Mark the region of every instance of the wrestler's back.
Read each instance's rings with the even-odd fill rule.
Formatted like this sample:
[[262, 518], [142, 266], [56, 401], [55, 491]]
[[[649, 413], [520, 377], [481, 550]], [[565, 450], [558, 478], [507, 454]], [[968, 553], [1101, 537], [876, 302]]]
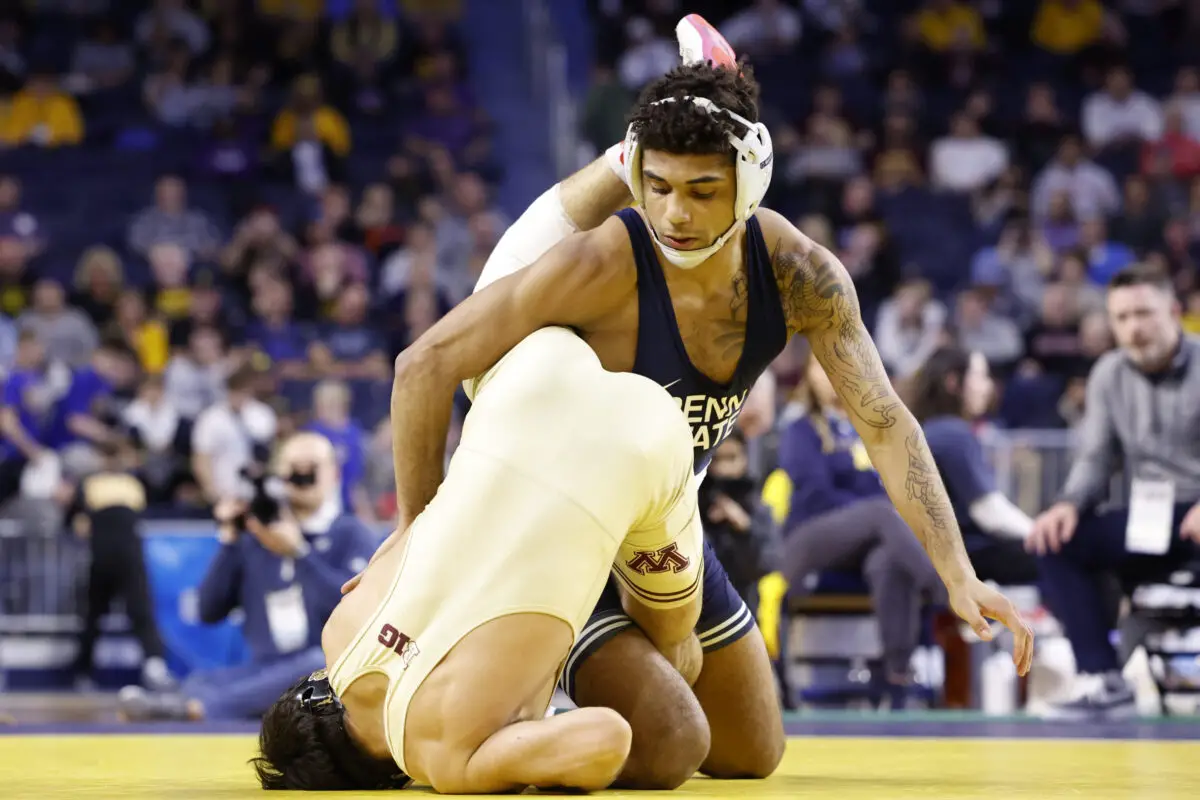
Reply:
[[[591, 612], [628, 530], [670, 504], [691, 471], [691, 439], [688, 427], [668, 394], [642, 377], [605, 372], [588, 346], [566, 329], [546, 329], [526, 338], [479, 382], [475, 403], [440, 491], [411, 527], [407, 538], [370, 565], [359, 586], [334, 611], [324, 637], [331, 678], [340, 694], [361, 675], [387, 675], [388, 746], [401, 767], [413, 774], [404, 757], [408, 708], [440, 710], [421, 717], [420, 726], [456, 724], [446, 711], [469, 695], [475, 705], [500, 690], [502, 711], [509, 716], [546, 704], [561, 661]], [[479, 691], [444, 695], [438, 687], [451, 684], [474, 675]], [[517, 655], [511, 677], [488, 663], [499, 657], [497, 648]], [[472, 726], [492, 724], [485, 712], [466, 708], [464, 719]], [[537, 614], [536, 622], [514, 626], [502, 616]], [[489, 658], [458, 658], [461, 649], [490, 653]], [[422, 686], [444, 657], [446, 669]], [[549, 654], [538, 675], [538, 652]], [[423, 732], [419, 739], [437, 739], [440, 734]]]

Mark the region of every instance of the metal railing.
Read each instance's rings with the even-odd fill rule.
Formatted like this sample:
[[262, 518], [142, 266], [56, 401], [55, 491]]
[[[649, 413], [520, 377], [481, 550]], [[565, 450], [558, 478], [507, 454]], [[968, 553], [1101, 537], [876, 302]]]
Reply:
[[[1075, 453], [1075, 436], [1070, 430], [1047, 430], [985, 431], [981, 436], [981, 443], [986, 457], [993, 468], [997, 482], [997, 488], [1028, 514], [1035, 515], [1053, 504], [1058, 497], [1067, 479]], [[1110, 482], [1107, 503], [1118, 505], [1123, 501], [1126, 490], [1126, 480], [1124, 474], [1116, 474]]]
[[580, 139], [577, 127], [577, 107], [571, 96], [568, 77], [568, 54], [566, 46], [560, 41], [555, 31], [547, 0], [523, 0], [523, 8], [530, 46], [531, 83], [535, 99], [540, 98], [544, 104], [552, 158], [555, 174], [560, 179], [573, 172], [580, 166], [578, 156]]

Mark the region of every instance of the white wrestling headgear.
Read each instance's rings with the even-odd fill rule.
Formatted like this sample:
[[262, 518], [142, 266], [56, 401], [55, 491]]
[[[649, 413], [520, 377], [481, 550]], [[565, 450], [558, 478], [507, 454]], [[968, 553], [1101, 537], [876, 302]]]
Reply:
[[[743, 135], [729, 134], [729, 140], [736, 152], [736, 190], [734, 223], [708, 247], [695, 250], [679, 250], [669, 247], [659, 239], [656, 231], [649, 225], [651, 234], [669, 262], [681, 268], [690, 269], [702, 263], [719, 250], [733, 234], [738, 224], [749, 219], [759, 206], [769, 186], [773, 170], [773, 152], [769, 131], [763, 123], [753, 123], [738, 114], [718, 106], [707, 98], [690, 96], [679, 98], [667, 98], [655, 102], [654, 105], [680, 100], [692, 102], [695, 106], [713, 115], [724, 114], [747, 129]], [[642, 150], [634, 126], [630, 124], [625, 139], [626, 156], [625, 160], [626, 180], [636, 204], [645, 209], [642, 182]]]

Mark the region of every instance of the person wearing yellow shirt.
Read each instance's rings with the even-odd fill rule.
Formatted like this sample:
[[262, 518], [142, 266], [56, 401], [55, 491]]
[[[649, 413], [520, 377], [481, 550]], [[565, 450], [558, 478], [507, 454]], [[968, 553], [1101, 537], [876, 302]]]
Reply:
[[952, 50], [982, 50], [986, 45], [986, 36], [981, 18], [978, 12], [968, 4], [951, 0], [931, 0], [915, 17], [918, 35], [923, 45], [936, 52], [944, 52]]
[[1032, 28], [1032, 39], [1034, 44], [1041, 49], [1057, 55], [1074, 55], [1091, 45], [1098, 43], [1102, 36], [1104, 21], [1104, 10], [1099, 0], [1042, 0], [1035, 17]]
[[297, 140], [297, 122], [305, 118], [311, 119], [318, 139], [340, 157], [346, 156], [351, 148], [351, 136], [349, 126], [344, 117], [333, 107], [323, 103], [319, 79], [314, 75], [305, 75], [298, 78], [293, 85], [291, 101], [276, 115], [271, 132], [271, 147], [280, 151], [290, 149]]
[[76, 101], [69, 95], [57, 89], [53, 75], [36, 74], [31, 76], [24, 88], [17, 92], [13, 98], [7, 114], [0, 120], [0, 143], [13, 146], [30, 144], [45, 147], [55, 147], [77, 145], [81, 143], [84, 135], [84, 125], [82, 116]]

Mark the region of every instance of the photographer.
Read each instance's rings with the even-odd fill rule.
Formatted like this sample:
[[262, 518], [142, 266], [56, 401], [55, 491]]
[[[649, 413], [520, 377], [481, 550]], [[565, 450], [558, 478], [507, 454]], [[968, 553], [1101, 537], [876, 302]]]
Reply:
[[739, 594], [750, 609], [757, 608], [759, 579], [771, 571], [776, 556], [777, 538], [776, 526], [769, 509], [759, 501], [759, 485], [748, 472], [748, 455], [744, 435], [740, 429], [735, 429], [716, 451], [698, 498], [705, 534]]
[[[379, 540], [360, 520], [342, 512], [336, 453], [327, 438], [304, 432], [286, 441], [279, 451], [271, 478], [251, 481], [255, 497], [248, 503], [223, 501], [216, 510], [221, 548], [199, 588], [199, 616], [208, 625], [221, 621], [236, 607], [245, 610], [243, 630], [251, 655], [250, 663], [216, 671], [194, 673], [184, 682], [181, 693], [154, 694], [129, 686], [120, 695], [122, 717], [129, 720], [242, 719], [260, 716], [297, 677], [324, 667], [320, 633], [331, 611], [340, 599], [340, 586], [366, 566]], [[270, 488], [277, 481], [285, 487], [276, 495]]]

